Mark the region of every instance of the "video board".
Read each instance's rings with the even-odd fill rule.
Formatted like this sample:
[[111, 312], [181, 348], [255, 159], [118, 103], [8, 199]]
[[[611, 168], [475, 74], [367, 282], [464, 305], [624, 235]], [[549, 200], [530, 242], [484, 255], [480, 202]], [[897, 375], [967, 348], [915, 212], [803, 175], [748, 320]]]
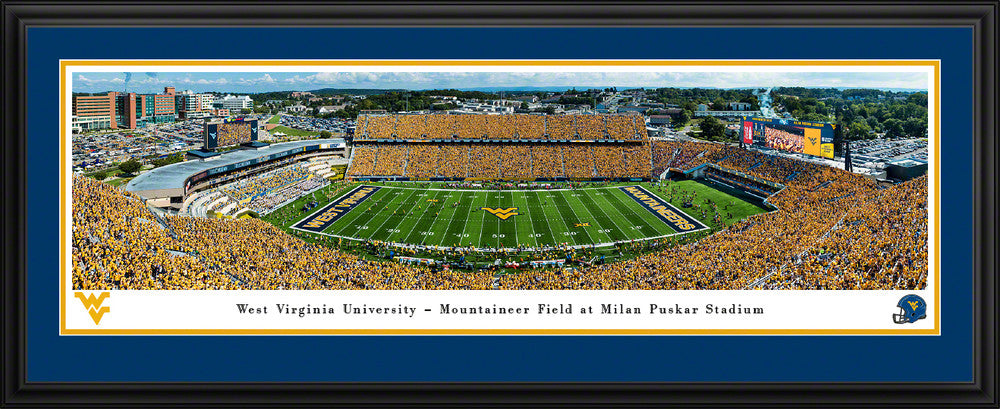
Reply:
[[832, 159], [834, 151], [833, 138], [835, 124], [792, 120], [788, 119], [749, 117], [742, 117], [741, 133], [744, 143], [792, 152], [824, 157]]
[[257, 140], [257, 120], [244, 120], [240, 119], [230, 121], [210, 123], [206, 123], [204, 127], [204, 149], [212, 149], [246, 143], [252, 142]]

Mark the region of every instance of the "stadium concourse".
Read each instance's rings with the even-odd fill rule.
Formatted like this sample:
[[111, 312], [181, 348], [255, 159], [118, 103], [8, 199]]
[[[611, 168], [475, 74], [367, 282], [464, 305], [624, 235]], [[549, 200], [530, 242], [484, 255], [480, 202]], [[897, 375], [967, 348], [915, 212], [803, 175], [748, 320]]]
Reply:
[[[134, 178], [125, 186], [125, 190], [133, 193], [145, 200], [149, 205], [171, 211], [194, 212], [201, 216], [206, 216], [209, 210], [233, 215], [249, 209], [265, 213], [284, 201], [272, 202], [283, 197], [287, 200], [294, 191], [286, 188], [313, 190], [320, 178], [329, 178], [333, 176], [333, 167], [347, 164], [346, 142], [342, 139], [317, 139], [240, 148], [152, 169]], [[297, 184], [313, 177], [318, 179], [304, 184]], [[250, 203], [265, 199], [269, 199], [259, 203]]]
[[[307, 233], [290, 234], [260, 219], [215, 219], [154, 213], [141, 197], [82, 176], [73, 177], [73, 287], [81, 289], [581, 289], [925, 289], [928, 269], [928, 203], [926, 175], [891, 187], [843, 170], [714, 143], [649, 141], [639, 132], [632, 138], [627, 116], [595, 118], [514, 116], [454, 118], [440, 114], [419, 118], [387, 116], [361, 119], [358, 127], [377, 142], [360, 142], [354, 152], [349, 175], [407, 175], [410, 171], [431, 174], [454, 172], [455, 176], [492, 178], [549, 175], [609, 178], [616, 173], [697, 175], [767, 199], [777, 210], [751, 216], [690, 243], [664, 237], [648, 244], [652, 251], [615, 263], [578, 265], [572, 269], [530, 269], [511, 274], [497, 274], [492, 271], [440, 271], [388, 261], [370, 261], [335, 247], [336, 238], [306, 239]], [[613, 140], [617, 142], [532, 142], [535, 136], [546, 139], [585, 137], [584, 141]], [[332, 182], [339, 193], [355, 186], [351, 181]], [[234, 195], [241, 195], [258, 187], [236, 184]], [[412, 138], [429, 141], [400, 143], [396, 141], [404, 131]], [[518, 140], [523, 135], [533, 135], [526, 143], [501, 142]], [[499, 145], [481, 142], [499, 138]], [[278, 176], [293, 181], [295, 174]], [[631, 163], [632, 154], [643, 158]], [[480, 142], [466, 142], [471, 136]]]

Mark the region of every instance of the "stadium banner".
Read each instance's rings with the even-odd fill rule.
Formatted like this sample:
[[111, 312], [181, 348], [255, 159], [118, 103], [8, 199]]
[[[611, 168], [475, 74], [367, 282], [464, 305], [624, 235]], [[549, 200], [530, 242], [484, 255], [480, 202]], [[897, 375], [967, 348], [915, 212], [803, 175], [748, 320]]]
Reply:
[[619, 189], [648, 210], [673, 229], [678, 232], [684, 233], [707, 229], [707, 226], [678, 209], [668, 202], [656, 196], [641, 186], [618, 187]]
[[753, 123], [750, 121], [743, 121], [743, 133], [742, 131], [743, 138], [743, 142], [747, 144], [753, 144]]
[[293, 225], [292, 229], [304, 230], [314, 232], [321, 232], [336, 221], [342, 216], [350, 211], [377, 192], [382, 188], [374, 186], [361, 185], [332, 202], [321, 210]]
[[[748, 144], [791, 152], [833, 159], [833, 152], [832, 145], [836, 124], [804, 121], [787, 118], [741, 117], [743, 125], [741, 129], [743, 142]], [[831, 145], [829, 150], [822, 148], [827, 144]]]

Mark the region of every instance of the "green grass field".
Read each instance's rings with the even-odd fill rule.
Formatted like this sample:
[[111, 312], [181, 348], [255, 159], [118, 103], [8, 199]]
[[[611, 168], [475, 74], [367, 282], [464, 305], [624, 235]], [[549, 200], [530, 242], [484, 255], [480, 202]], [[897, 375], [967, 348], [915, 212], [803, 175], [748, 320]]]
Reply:
[[269, 132], [273, 135], [278, 132], [282, 132], [288, 136], [310, 136], [319, 135], [319, 132], [307, 131], [288, 127], [284, 126], [277, 126]]
[[[306, 232], [311, 235], [451, 247], [456, 246], [486, 248], [539, 247], [565, 243], [569, 245], [589, 245], [641, 240], [674, 235], [678, 232], [646, 207], [618, 188], [635, 184], [621, 184], [602, 187], [577, 189], [508, 191], [452, 190], [426, 188], [412, 184], [377, 185], [380, 189], [319, 232]], [[644, 188], [700, 223], [691, 232], [727, 225], [750, 215], [765, 212], [766, 209], [709, 185], [694, 181], [680, 181], [657, 187], [644, 183]], [[307, 220], [323, 212], [329, 203], [360, 185], [353, 185], [339, 189], [336, 196], [325, 193], [318, 197], [319, 207], [306, 211], [301, 210], [303, 204], [314, 199], [307, 197], [280, 209], [267, 220], [282, 227], [300, 231]], [[707, 212], [706, 198], [727, 210], [720, 211], [721, 220], [714, 221], [714, 211]], [[696, 194], [695, 207], [681, 208], [685, 196]], [[482, 208], [508, 210], [498, 212], [503, 218]]]
[[281, 115], [279, 114], [277, 114], [270, 118], [267, 122], [267, 124], [279, 124], [280, 122]]

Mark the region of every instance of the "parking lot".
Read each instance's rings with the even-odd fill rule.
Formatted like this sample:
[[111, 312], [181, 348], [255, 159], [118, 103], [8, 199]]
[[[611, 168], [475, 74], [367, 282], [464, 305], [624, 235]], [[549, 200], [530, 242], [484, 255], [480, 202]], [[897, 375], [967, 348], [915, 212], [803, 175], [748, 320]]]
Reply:
[[338, 119], [328, 119], [286, 115], [282, 115], [279, 123], [283, 126], [301, 130], [318, 132], [327, 131], [333, 133], [344, 133], [349, 126], [355, 126], [354, 120]]
[[883, 159], [887, 161], [902, 159], [914, 159], [927, 161], [927, 140], [921, 139], [880, 139], [876, 140], [855, 141], [851, 143], [852, 155], [859, 155], [877, 160]]
[[78, 171], [100, 169], [112, 164], [134, 158], [138, 159], [153, 155], [160, 156], [201, 147], [203, 142], [200, 121], [185, 121], [165, 125], [141, 127], [135, 130], [127, 130], [82, 134], [73, 134], [72, 139], [72, 152], [73, 168]]

